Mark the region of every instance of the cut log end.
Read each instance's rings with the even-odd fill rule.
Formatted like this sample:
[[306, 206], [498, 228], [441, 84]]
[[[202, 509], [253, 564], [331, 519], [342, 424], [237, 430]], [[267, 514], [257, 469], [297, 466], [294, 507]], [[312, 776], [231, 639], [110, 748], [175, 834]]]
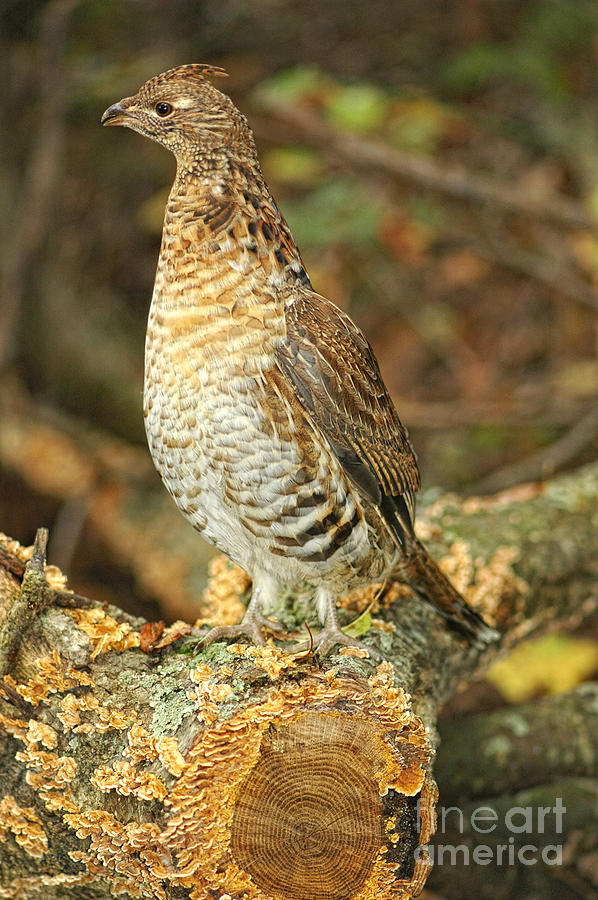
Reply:
[[[406, 900], [419, 894], [429, 870], [425, 849], [434, 826], [435, 787], [430, 774], [432, 733], [412, 710], [407, 693], [395, 685], [393, 666], [383, 661], [373, 672], [371, 664], [351, 656], [322, 660], [318, 667], [272, 646], [230, 645], [190, 658], [167, 643], [163, 656], [147, 654], [133, 620], [97, 607], [47, 609], [24, 634], [12, 670], [0, 680], [0, 726], [5, 733], [6, 755], [25, 767], [25, 776], [11, 763], [4, 792], [16, 868], [47, 888], [57, 872], [72, 885], [89, 885], [103, 893], [140, 895], [165, 900], [173, 894], [193, 900], [228, 896], [232, 900]], [[7, 603], [20, 592], [13, 568], [7, 571]], [[70, 870], [57, 869], [68, 856]]]
[[[435, 787], [428, 774], [430, 755], [429, 736], [421, 721], [409, 709], [405, 695], [393, 687], [389, 664], [383, 664], [371, 679], [349, 679], [330, 673], [310, 673], [298, 684], [281, 676], [275, 691], [257, 703], [251, 703], [226, 722], [215, 720], [194, 745], [187, 757], [187, 769], [171, 792], [167, 844], [199, 897], [212, 890], [253, 900], [374, 900], [417, 896], [429, 871], [422, 845], [427, 844], [434, 826]], [[210, 822], [208, 843], [204, 824]]]
[[391, 792], [392, 796], [380, 797], [376, 775], [384, 772], [389, 762], [389, 747], [368, 722], [347, 716], [308, 712], [289, 725], [269, 727], [262, 741], [259, 760], [240, 787], [234, 809], [231, 831], [231, 853], [238, 865], [250, 874], [256, 885], [266, 893], [294, 900], [347, 900], [360, 894], [370, 879], [377, 859], [380, 855], [394, 866], [396, 879], [409, 882], [414, 875], [415, 857], [407, 849], [418, 846], [417, 799]]

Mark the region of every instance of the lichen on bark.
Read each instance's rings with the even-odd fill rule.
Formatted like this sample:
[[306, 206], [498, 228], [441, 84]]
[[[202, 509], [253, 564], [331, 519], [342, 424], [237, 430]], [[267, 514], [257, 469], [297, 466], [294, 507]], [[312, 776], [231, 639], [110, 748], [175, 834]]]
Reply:
[[[30, 619], [0, 687], [0, 768], [3, 816], [0, 822], [0, 897], [103, 898], [111, 895], [200, 899], [216, 896], [332, 900], [414, 896], [429, 872], [425, 852], [414, 854], [433, 831], [436, 791], [433, 778], [438, 708], [460, 683], [475, 676], [493, 657], [474, 652], [447, 630], [437, 613], [401, 590], [379, 596], [367, 638], [389, 657], [382, 665], [345, 649], [323, 660], [291, 656], [288, 645], [257, 648], [241, 644], [198, 649], [195, 638], [179, 626], [160, 643], [143, 632], [145, 623], [120, 611], [69, 596], [57, 572], [45, 572], [52, 603]], [[532, 486], [492, 498], [438, 501], [419, 525], [456, 584], [503, 634], [505, 647], [549, 625], [576, 622], [596, 608], [598, 466], [593, 466], [542, 487]], [[497, 715], [448, 733], [439, 764], [443, 791], [466, 787], [463, 769], [469, 770], [472, 792], [492, 789], [512, 797], [531, 779], [524, 763], [528, 735], [508, 734], [508, 720]], [[29, 551], [5, 539], [0, 544], [0, 608], [5, 614], [20, 597]], [[571, 708], [592, 719], [587, 693], [567, 703], [519, 711], [533, 735], [549, 732], [551, 721], [573, 722]], [[220, 564], [210, 584], [211, 612], [244, 594], [248, 583]], [[339, 866], [339, 822], [346, 821], [355, 841], [355, 866]], [[497, 743], [483, 737], [505, 737], [520, 781], [514, 784], [500, 768]], [[283, 879], [275, 891], [276, 867], [268, 864], [269, 847], [282, 867], [293, 858], [301, 888]], [[582, 766], [582, 747], [566, 773], [594, 779], [595, 771]], [[347, 619], [372, 600], [371, 594], [348, 600]], [[264, 782], [280, 784], [280, 803], [264, 796]], [[563, 776], [545, 755], [546, 778]], [[470, 761], [480, 739], [478, 776]], [[553, 737], [566, 745], [566, 726]], [[320, 870], [313, 860], [328, 859]]]

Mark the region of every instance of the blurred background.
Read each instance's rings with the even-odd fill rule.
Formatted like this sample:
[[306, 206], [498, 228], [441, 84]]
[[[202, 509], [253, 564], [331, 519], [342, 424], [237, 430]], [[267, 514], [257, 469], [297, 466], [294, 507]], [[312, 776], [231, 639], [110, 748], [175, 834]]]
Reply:
[[110, 596], [125, 586], [136, 610], [167, 617], [192, 616], [211, 552], [179, 517], [154, 473], [145, 444], [141, 408], [144, 333], [166, 199], [175, 163], [165, 150], [124, 130], [99, 128], [101, 111], [154, 74], [186, 61], [220, 64], [230, 73], [225, 88], [251, 120], [266, 175], [301, 247], [315, 287], [353, 315], [373, 344], [388, 385], [417, 448], [427, 500], [445, 491], [489, 492], [577, 466], [596, 457], [598, 365], [598, 5], [592, 0], [404, 0], [400, 2], [184, 0], [5, 0], [1, 12], [0, 213], [0, 524], [5, 532], [28, 544], [40, 524], [51, 526], [50, 559], [68, 570], [73, 587]]
[[[596, 456], [598, 220], [598, 7], [594, 0], [442, 0], [354, 3], [349, 0], [202, 0], [52, 0], [4, 0], [0, 31], [0, 73], [4, 87], [0, 113], [0, 263], [0, 400], [4, 414], [0, 450], [0, 520], [6, 533], [29, 543], [41, 522], [50, 525], [52, 556], [77, 583], [94, 579], [91, 561], [114, 564], [114, 574], [129, 580], [136, 536], [129, 533], [120, 558], [96, 524], [112, 510], [124, 485], [143, 481], [143, 516], [153, 496], [162, 514], [163, 498], [145, 448], [141, 409], [143, 341], [166, 197], [175, 167], [169, 153], [134, 134], [98, 127], [102, 110], [156, 73], [186, 61], [221, 64], [231, 75], [224, 86], [251, 120], [266, 175], [301, 247], [315, 287], [351, 313], [372, 342], [391, 392], [418, 452], [427, 496], [439, 491], [487, 492], [580, 464]], [[157, 594], [133, 578], [135, 591], [150, 604]]]
[[[231, 75], [223, 86], [251, 121], [268, 181], [299, 243], [315, 288], [352, 314], [374, 345], [384, 376], [418, 452], [427, 501], [446, 491], [486, 494], [596, 460], [598, 428], [598, 4], [593, 0], [304, 0], [52, 0], [4, 0], [0, 13], [0, 264], [0, 529], [24, 543], [31, 543], [38, 525], [50, 526], [49, 560], [67, 570], [72, 588], [156, 619], [196, 618], [211, 551], [179, 515], [153, 471], [142, 428], [143, 339], [166, 199], [175, 165], [166, 151], [125, 130], [99, 128], [102, 110], [162, 70], [187, 61], [222, 65]], [[580, 643], [552, 637], [495, 680], [495, 703], [562, 690], [598, 672], [596, 627]]]

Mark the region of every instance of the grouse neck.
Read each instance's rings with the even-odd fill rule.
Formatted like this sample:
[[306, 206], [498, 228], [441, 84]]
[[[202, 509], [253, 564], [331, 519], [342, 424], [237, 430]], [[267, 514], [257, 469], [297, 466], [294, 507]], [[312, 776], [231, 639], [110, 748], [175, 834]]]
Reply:
[[193, 173], [179, 168], [169, 196], [165, 218], [162, 251], [166, 252], [171, 242], [168, 238], [176, 232], [183, 240], [183, 248], [191, 239], [195, 255], [201, 253], [198, 242], [211, 257], [217, 248], [226, 255], [233, 254], [233, 267], [247, 275], [251, 270], [259, 281], [266, 280], [273, 286], [294, 286], [311, 287], [296, 244], [288, 226], [270, 193], [259, 170], [252, 170], [230, 160], [225, 174], [222, 169], [201, 174]]
[[219, 185], [221, 189], [229, 192], [233, 190], [235, 185], [243, 184], [249, 180], [253, 182], [258, 190], [267, 190], [256, 153], [239, 152], [235, 142], [225, 147], [221, 146], [214, 147], [207, 144], [198, 142], [180, 154], [176, 155], [177, 167], [175, 181], [188, 186], [190, 190], [197, 190], [214, 185]]

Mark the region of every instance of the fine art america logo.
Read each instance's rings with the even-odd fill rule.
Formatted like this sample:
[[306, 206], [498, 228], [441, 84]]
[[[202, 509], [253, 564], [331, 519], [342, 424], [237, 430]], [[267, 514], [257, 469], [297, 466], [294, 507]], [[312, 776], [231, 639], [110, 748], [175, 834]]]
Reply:
[[[563, 832], [563, 816], [567, 812], [561, 798], [555, 798], [554, 807], [515, 806], [499, 811], [488, 806], [481, 806], [466, 812], [455, 806], [437, 808], [437, 830], [433, 843], [420, 846], [415, 852], [416, 859], [436, 865], [482, 865], [510, 866], [519, 865], [531, 866], [541, 863], [549, 866], [562, 865], [562, 844], [558, 843], [558, 837]], [[418, 830], [421, 826], [419, 801], [417, 811]]]

